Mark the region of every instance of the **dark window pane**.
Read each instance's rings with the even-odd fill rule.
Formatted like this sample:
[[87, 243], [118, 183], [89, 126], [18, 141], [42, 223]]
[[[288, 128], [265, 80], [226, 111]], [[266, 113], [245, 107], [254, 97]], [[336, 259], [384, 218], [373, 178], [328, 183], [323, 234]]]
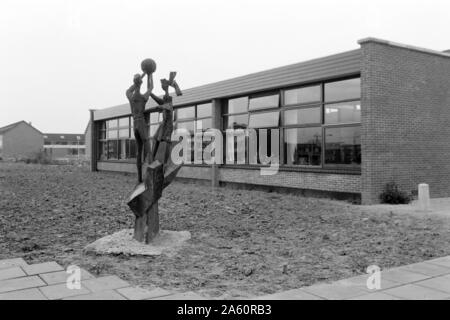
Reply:
[[128, 146], [129, 148], [127, 152], [127, 157], [131, 159], [135, 159], [136, 157], [136, 141], [134, 140], [129, 140]]
[[321, 123], [321, 116], [320, 107], [311, 108], [293, 109], [284, 111], [284, 125], [308, 124], [314, 124]]
[[155, 112], [151, 112], [153, 113], [150, 113], [150, 123], [157, 123], [162, 121], [162, 113]]
[[244, 115], [228, 116], [224, 117], [225, 122], [224, 124], [224, 128], [227, 129], [246, 129], [248, 126], [248, 114], [242, 114]]
[[212, 114], [212, 105], [211, 103], [207, 103], [205, 104], [197, 105], [197, 118], [210, 117]]
[[260, 113], [256, 113], [250, 114], [249, 125], [250, 128], [258, 128], [277, 127], [279, 124], [279, 110], [274, 112]]
[[243, 113], [248, 111], [248, 97], [240, 97], [242, 98], [230, 99], [228, 101], [228, 105], [225, 107], [224, 114]]
[[99, 160], [103, 160], [107, 159], [107, 142], [99, 142], [98, 154], [98, 158]]
[[124, 117], [126, 118], [119, 118], [119, 127], [128, 127], [129, 125], [129, 117]]
[[208, 129], [212, 127], [212, 120], [211, 118], [207, 118], [205, 119], [197, 120], [196, 123], [196, 130], [203, 130], [203, 131]]
[[119, 138], [129, 138], [130, 135], [128, 127], [127, 129], [120, 129], [119, 132]]
[[325, 86], [325, 102], [335, 101], [355, 99], [360, 99], [361, 91], [360, 78], [355, 78], [357, 79], [353, 79], [341, 81], [326, 83]]
[[188, 107], [180, 108], [176, 110], [177, 116], [177, 120], [182, 119], [191, 118], [195, 118], [195, 108], [193, 105], [192, 107]]
[[270, 95], [266, 96], [258, 97], [251, 98], [249, 104], [249, 110], [253, 110], [269, 108], [278, 107], [279, 105], [279, 94], [273, 94], [275, 95]]
[[108, 149], [107, 151], [108, 159], [117, 159], [118, 157], [118, 145], [117, 140], [111, 140], [109, 141], [108, 142]]
[[315, 86], [312, 86], [300, 88], [293, 89], [284, 91], [284, 105], [301, 104], [306, 103], [317, 102], [321, 102], [321, 88], [320, 84]]
[[112, 119], [114, 120], [109, 120], [107, 123], [107, 127], [110, 128], [117, 128], [118, 124], [118, 120], [116, 119]]
[[354, 127], [325, 128], [325, 164], [346, 164], [361, 165], [361, 153], [360, 130], [360, 126]]
[[361, 121], [361, 109], [360, 102], [359, 101], [355, 102], [351, 102], [335, 104], [330, 104], [325, 106], [325, 123], [328, 124], [351, 123], [357, 123]]
[[177, 122], [176, 127], [178, 129], [184, 129], [188, 130], [191, 134], [191, 136], [194, 132], [195, 121], [188, 121], [186, 122]]
[[118, 141], [119, 145], [117, 146], [119, 147], [118, 150], [119, 159], [127, 159], [126, 153], [127, 149], [127, 139], [123, 139]]
[[316, 166], [321, 164], [322, 129], [319, 127], [305, 128], [285, 129], [284, 134], [284, 144], [286, 164], [289, 165], [314, 165]]
[[99, 126], [99, 129], [102, 130], [106, 130], [106, 121], [102, 121]]

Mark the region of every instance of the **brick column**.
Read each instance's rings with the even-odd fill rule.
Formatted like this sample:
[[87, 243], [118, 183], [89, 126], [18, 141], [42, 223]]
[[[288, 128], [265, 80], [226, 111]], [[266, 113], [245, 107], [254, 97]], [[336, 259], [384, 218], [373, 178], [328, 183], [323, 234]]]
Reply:
[[[222, 128], [222, 118], [221, 113], [222, 115], [221, 100], [219, 99], [213, 99], [212, 102], [212, 126], [213, 128], [221, 130]], [[219, 177], [219, 168], [217, 164], [212, 164], [211, 167], [211, 183], [212, 187], [219, 187], [220, 178]]]

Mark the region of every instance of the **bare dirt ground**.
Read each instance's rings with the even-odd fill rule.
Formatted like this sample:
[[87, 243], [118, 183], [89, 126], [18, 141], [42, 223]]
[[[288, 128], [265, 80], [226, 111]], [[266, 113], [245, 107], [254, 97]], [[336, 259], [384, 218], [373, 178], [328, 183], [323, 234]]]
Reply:
[[125, 199], [134, 186], [135, 176], [113, 173], [91, 173], [87, 169], [72, 166], [36, 165], [0, 162], [0, 259], [22, 257], [31, 263], [55, 260], [65, 266], [76, 264], [97, 275], [115, 274], [132, 283], [144, 287], [159, 286], [170, 290], [181, 291], [193, 290], [206, 296], [224, 298], [249, 297], [286, 290], [324, 281], [340, 279], [364, 273], [367, 266], [374, 264], [384, 268], [417, 262], [450, 254], [450, 222], [448, 218], [435, 216], [423, 217], [370, 210], [343, 202], [256, 191], [246, 191], [223, 188], [213, 190], [207, 186], [176, 182], [166, 189], [160, 202], [162, 229], [191, 231], [193, 237], [175, 258], [166, 256], [133, 258], [122, 256], [105, 256], [83, 255], [83, 247], [99, 238], [125, 228], [132, 228], [134, 217], [125, 204]]

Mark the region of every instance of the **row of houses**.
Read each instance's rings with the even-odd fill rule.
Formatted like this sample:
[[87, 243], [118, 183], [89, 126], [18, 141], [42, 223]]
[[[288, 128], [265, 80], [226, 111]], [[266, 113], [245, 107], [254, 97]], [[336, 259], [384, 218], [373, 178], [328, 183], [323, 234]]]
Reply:
[[0, 159], [24, 159], [33, 157], [40, 152], [44, 152], [50, 158], [54, 160], [62, 160], [87, 159], [85, 140], [85, 134], [49, 133], [43, 133], [31, 124], [25, 121], [20, 121], [0, 128]]

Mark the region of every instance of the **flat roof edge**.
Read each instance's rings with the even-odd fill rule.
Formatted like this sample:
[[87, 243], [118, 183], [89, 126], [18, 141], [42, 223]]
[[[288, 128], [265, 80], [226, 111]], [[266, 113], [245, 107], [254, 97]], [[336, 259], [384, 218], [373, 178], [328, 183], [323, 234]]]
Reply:
[[377, 43], [400, 48], [426, 53], [440, 56], [450, 58], [450, 53], [447, 53], [435, 50], [404, 44], [391, 41], [377, 38], [373, 37], [369, 37], [358, 40], [358, 44], [361, 45], [367, 43]]

